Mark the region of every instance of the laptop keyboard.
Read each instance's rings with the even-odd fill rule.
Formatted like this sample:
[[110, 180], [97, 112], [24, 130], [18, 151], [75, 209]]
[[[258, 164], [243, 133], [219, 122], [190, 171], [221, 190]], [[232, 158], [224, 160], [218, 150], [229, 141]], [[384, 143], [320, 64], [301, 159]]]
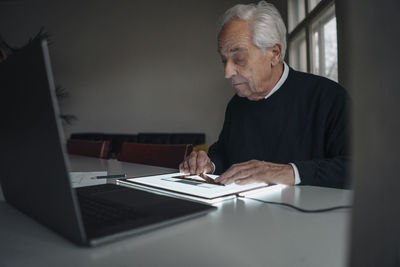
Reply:
[[81, 210], [82, 218], [88, 235], [93, 237], [116, 233], [125, 229], [129, 229], [133, 226], [139, 226], [155, 218], [153, 216], [136, 210], [128, 206], [124, 206], [120, 204], [113, 203], [95, 196], [86, 195], [78, 193], [78, 198]]
[[121, 222], [121, 220], [135, 220], [143, 217], [144, 214], [139, 213], [136, 211], [128, 207], [121, 207], [119, 204], [118, 206], [106, 201], [102, 201], [101, 199], [95, 197], [80, 195], [78, 197], [80, 203], [82, 215], [87, 223], [92, 226], [96, 226], [109, 225], [109, 224]]
[[171, 223], [176, 220], [182, 220], [189, 216], [196, 216], [201, 213], [216, 208], [207, 205], [164, 196], [143, 191], [124, 187], [112, 184], [101, 185], [77, 188], [76, 191], [80, 206], [83, 222], [88, 239], [92, 240], [126, 232], [137, 233]]

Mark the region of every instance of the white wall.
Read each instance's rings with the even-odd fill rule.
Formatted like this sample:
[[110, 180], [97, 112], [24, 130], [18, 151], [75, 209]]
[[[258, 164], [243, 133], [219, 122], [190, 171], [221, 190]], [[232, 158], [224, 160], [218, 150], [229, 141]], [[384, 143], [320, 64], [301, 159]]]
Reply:
[[9, 43], [19, 46], [36, 33], [42, 26], [53, 35], [50, 50], [56, 83], [67, 89], [71, 96], [60, 103], [62, 113], [75, 115], [79, 118], [71, 125], [65, 125], [66, 136], [73, 132], [135, 133], [140, 132], [206, 132], [206, 142], [210, 144], [216, 140], [222, 125], [226, 104], [234, 93], [228, 81], [223, 78], [223, 68], [217, 52], [215, 31], [218, 19], [223, 12], [238, 1], [181, 1], [177, 0], [161, 1], [111, 1], [107, 0], [89, 1], [29, 1], [15, 0], [0, 2], [0, 33]]

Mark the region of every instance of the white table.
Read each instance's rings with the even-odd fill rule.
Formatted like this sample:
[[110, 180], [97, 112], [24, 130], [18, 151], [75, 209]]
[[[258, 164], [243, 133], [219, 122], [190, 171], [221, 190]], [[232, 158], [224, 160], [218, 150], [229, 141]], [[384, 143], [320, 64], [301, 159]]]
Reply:
[[[247, 199], [230, 200], [216, 205], [218, 210], [198, 218], [113, 243], [94, 248], [86, 248], [77, 246], [11, 207], [4, 200], [0, 191], [0, 267], [17, 266], [137, 266], [294, 266], [345, 266], [347, 258], [348, 228], [351, 210], [339, 210], [326, 213], [314, 214], [301, 213], [290, 208], [262, 203]], [[350, 204], [352, 199], [352, 191], [308, 186], [289, 187], [266, 195], [251, 196], [265, 200], [286, 202], [307, 209], [316, 209]], [[163, 171], [171, 172], [175, 170], [156, 167], [73, 156], [71, 159], [73, 171], [91, 171], [106, 170], [116, 173], [123, 171], [129, 175], [141, 171], [145, 173]]]

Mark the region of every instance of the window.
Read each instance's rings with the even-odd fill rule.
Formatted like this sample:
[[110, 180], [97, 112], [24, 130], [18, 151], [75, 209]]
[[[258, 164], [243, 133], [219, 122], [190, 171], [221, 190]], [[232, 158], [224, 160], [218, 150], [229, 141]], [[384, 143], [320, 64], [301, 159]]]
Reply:
[[305, 0], [288, 0], [288, 14], [290, 14], [289, 18], [288, 16], [289, 22], [288, 20], [289, 31], [291, 31], [295, 28], [297, 24], [305, 18]]
[[312, 11], [317, 5], [321, 0], [308, 0], [308, 12]]
[[[338, 82], [337, 56], [337, 33], [334, 0], [288, 0], [289, 36], [288, 40], [289, 52], [289, 64], [294, 68], [301, 71], [306, 71], [323, 76], [327, 77]], [[307, 10], [307, 14], [305, 14], [304, 10]], [[304, 13], [304, 17], [300, 15]]]
[[307, 55], [306, 36], [305, 31], [303, 31], [291, 41], [289, 45], [289, 51], [290, 49], [289, 57], [289, 61], [291, 66], [296, 69], [305, 72], [307, 72]]
[[312, 32], [311, 38], [312, 40], [312, 73], [318, 74], [332, 79], [337, 81], [337, 42], [336, 23], [336, 19], [333, 8], [329, 12], [325, 12], [321, 18], [316, 20], [311, 26]]

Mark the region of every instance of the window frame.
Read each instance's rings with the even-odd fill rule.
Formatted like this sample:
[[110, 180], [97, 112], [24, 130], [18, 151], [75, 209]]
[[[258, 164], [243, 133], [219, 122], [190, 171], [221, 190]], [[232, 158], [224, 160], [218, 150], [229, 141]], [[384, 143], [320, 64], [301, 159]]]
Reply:
[[[319, 18], [324, 15], [324, 12], [330, 8], [335, 4], [335, 0], [321, 0], [310, 12], [308, 5], [309, 0], [304, 0], [305, 8], [305, 12], [306, 10], [305, 18], [297, 24], [291, 32], [288, 32], [288, 47], [290, 47], [291, 43], [296, 40], [297, 36], [304, 31], [305, 35], [307, 55], [307, 72], [312, 73], [313, 64], [312, 59], [313, 55], [312, 46], [312, 27], [313, 23]], [[290, 64], [289, 56], [290, 51], [288, 51], [288, 59]], [[288, 10], [288, 21], [290, 15]], [[336, 17], [336, 7], [334, 14]]]
[[[307, 72], [307, 54], [308, 56], [307, 50], [307, 46], [306, 35], [305, 30], [301, 30], [296, 36], [295, 35], [289, 44], [288, 42], [288, 61], [291, 65], [295, 63], [300, 63], [300, 61], [301, 57], [299, 52], [300, 52], [301, 48], [296, 45], [299, 45], [303, 40], [305, 44], [306, 45], [305, 50], [306, 54], [305, 55], [305, 61], [306, 67], [304, 70], [301, 66], [297, 66], [298, 70]], [[292, 50], [293, 46], [298, 48], [295, 53], [293, 53], [294, 51]], [[293, 61], [291, 60], [294, 59]]]

